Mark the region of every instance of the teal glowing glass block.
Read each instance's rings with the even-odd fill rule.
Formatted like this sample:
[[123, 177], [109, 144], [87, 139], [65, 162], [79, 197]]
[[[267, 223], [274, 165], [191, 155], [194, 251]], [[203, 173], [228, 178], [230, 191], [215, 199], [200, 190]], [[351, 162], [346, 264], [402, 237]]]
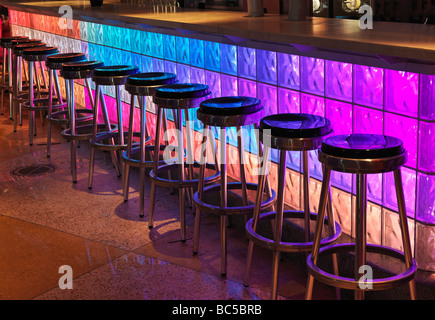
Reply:
[[95, 41], [97, 44], [104, 45], [104, 36], [103, 25], [99, 24], [95, 24]]
[[97, 52], [97, 45], [96, 45], [93, 43], [88, 43], [88, 52], [89, 60], [94, 61], [96, 60]]
[[300, 90], [300, 57], [296, 55], [287, 54], [283, 53], [277, 53], [277, 59], [278, 71], [277, 69], [278, 77], [278, 85], [284, 87], [297, 90]]
[[130, 33], [131, 41], [130, 40], [131, 51], [138, 54], [142, 53], [141, 36], [141, 32], [138, 30], [134, 29], [130, 29]]
[[139, 72], [141, 72], [141, 70], [142, 58], [140, 54], [132, 53], [131, 54], [131, 65], [139, 68]]
[[165, 60], [175, 61], [177, 60], [176, 53], [177, 53], [176, 48], [176, 37], [171, 35], [163, 35], [163, 40], [164, 44], [163, 49], [163, 55]]
[[353, 79], [353, 68], [352, 64], [348, 63], [344, 63], [335, 61], [331, 61], [327, 60], [325, 67], [326, 86], [325, 91], [325, 95], [328, 97], [335, 98], [341, 100], [352, 102], [352, 97], [353, 93], [352, 89]]
[[187, 38], [180, 37], [176, 37], [176, 42], [177, 58], [177, 62], [181, 63], [190, 64], [190, 60], [189, 39]]
[[[402, 178], [402, 185], [404, 194], [406, 211], [408, 216], [413, 217], [415, 216], [416, 192], [416, 183], [417, 175], [416, 171], [402, 166], [401, 172]], [[394, 181], [394, 177], [393, 172], [388, 172], [384, 174], [384, 182], [383, 186], [384, 200], [384, 206], [393, 210], [398, 211], [397, 198]]]
[[304, 93], [302, 93], [301, 96], [301, 112], [304, 113], [317, 115], [321, 116], [325, 116], [325, 99], [322, 97], [317, 96]]
[[204, 68], [205, 63], [204, 50], [204, 42], [203, 40], [193, 39], [188, 39], [190, 43], [190, 64], [193, 66], [197, 67]]
[[207, 69], [218, 72], [220, 71], [220, 44], [216, 42], [204, 41], [204, 67]]
[[276, 85], [277, 83], [277, 57], [276, 52], [272, 51], [260, 50], [257, 49], [256, 53], [257, 59], [257, 81], [263, 82]]
[[324, 93], [324, 86], [325, 82], [324, 77], [324, 67], [325, 63], [323, 59], [319, 59], [310, 57], [300, 56], [301, 70], [301, 90], [305, 92], [321, 95], [325, 94]]
[[301, 92], [288, 89], [278, 87], [278, 109], [279, 113], [300, 113], [301, 111], [301, 102], [300, 93]]
[[238, 76], [241, 77], [253, 80], [256, 80], [256, 50], [251, 48], [242, 47], [238, 47], [237, 59], [238, 63]]
[[96, 43], [96, 37], [95, 24], [93, 23], [89, 23], [89, 22], [85, 25], [87, 25], [87, 30], [88, 42], [92, 43]]
[[238, 84], [237, 77], [221, 74], [221, 87], [222, 95], [223, 97], [228, 96], [237, 96], [238, 92]]
[[118, 50], [111, 47], [99, 46], [99, 47], [103, 48], [104, 52], [103, 55], [99, 55], [99, 56], [98, 60], [103, 61], [105, 65], [114, 65], [116, 60], [115, 55], [116, 57], [116, 52], [114, 51]]
[[177, 62], [177, 74], [176, 72], [178, 82], [183, 83], [187, 83], [191, 82], [191, 78], [190, 73], [191, 75], [191, 67], [188, 65], [182, 64], [178, 64]]
[[118, 62], [114, 61], [115, 64], [132, 65], [132, 58], [131, 53], [130, 51], [120, 50], [118, 48], [117, 52], [120, 57], [120, 62]]
[[153, 72], [153, 58], [149, 57], [150, 56], [141, 55], [142, 60], [141, 63], [141, 72]]
[[88, 38], [88, 22], [83, 21], [79, 21], [80, 33], [80, 39], [83, 41], [89, 41]]
[[131, 29], [126, 28], [116, 27], [115, 30], [115, 34], [119, 34], [121, 38], [120, 45], [118, 48], [128, 51], [133, 51], [132, 48], [133, 47], [132, 42]]
[[385, 109], [397, 113], [417, 117], [418, 115], [419, 75], [420, 74], [386, 69], [385, 72]]
[[164, 72], [164, 60], [158, 59], [156, 58], [152, 58], [152, 71], [150, 72]]
[[151, 48], [151, 53], [152, 57], [163, 59], [163, 35], [159, 33], [151, 33], [150, 31], [149, 35], [151, 43], [153, 44]]
[[237, 74], [237, 46], [225, 44], [220, 44], [221, 56], [220, 62], [221, 64], [221, 72], [224, 73], [236, 76]]
[[141, 51], [141, 53], [149, 56], [152, 56], [152, 52], [154, 44], [152, 42], [152, 38], [149, 32], [144, 31], [140, 31], [142, 48]]
[[435, 175], [429, 175], [422, 173], [418, 173], [418, 188], [417, 211], [416, 218], [420, 221], [424, 223], [431, 224], [435, 224]]
[[[109, 25], [104, 25], [102, 26], [103, 34], [103, 44], [107, 46], [114, 47], [115, 47], [114, 43], [116, 39], [115, 38], [112, 31], [113, 27]], [[119, 40], [119, 37], [118, 38]]]
[[354, 95], [354, 103], [374, 107], [379, 109], [383, 109], [384, 99], [384, 70], [381, 68], [372, 67], [360, 65], [354, 65], [354, 85], [353, 89]]
[[200, 68], [190, 67], [190, 81], [188, 82], [197, 83], [205, 83], [205, 70]]

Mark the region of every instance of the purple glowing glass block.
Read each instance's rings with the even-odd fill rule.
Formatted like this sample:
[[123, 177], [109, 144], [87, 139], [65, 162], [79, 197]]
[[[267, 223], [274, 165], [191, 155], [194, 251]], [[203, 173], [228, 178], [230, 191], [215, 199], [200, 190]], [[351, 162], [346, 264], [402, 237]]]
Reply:
[[354, 106], [353, 121], [353, 132], [356, 133], [381, 134], [383, 134], [383, 112], [374, 109], [363, 107], [358, 106]]
[[284, 87], [292, 89], [299, 90], [300, 88], [300, 57], [296, 55], [287, 54], [281, 53], [277, 53], [278, 65], [278, 85]]
[[177, 73], [176, 73], [178, 81], [181, 83], [189, 83], [191, 78], [190, 74], [191, 72], [191, 68], [189, 65], [181, 64], [177, 63], [177, 68], [176, 66]]
[[352, 174], [335, 171], [331, 171], [331, 185], [340, 189], [350, 192], [352, 191]]
[[417, 209], [417, 213], [416, 217], [418, 220], [428, 224], [435, 224], [435, 175], [427, 175], [422, 173], [418, 173], [418, 190]]
[[327, 60], [325, 66], [326, 82], [325, 95], [328, 97], [335, 98], [341, 100], [352, 102], [352, 83], [353, 81], [352, 76], [353, 72], [352, 68], [352, 64], [333, 61]]
[[215, 97], [220, 97], [221, 95], [221, 85], [220, 74], [215, 72], [205, 70], [205, 84], [208, 85], [211, 92], [210, 98]]
[[277, 63], [276, 52], [263, 50], [257, 50], [256, 54], [257, 56], [257, 81], [264, 82], [270, 84], [277, 84]]
[[325, 112], [326, 116], [330, 121], [335, 135], [345, 134], [352, 134], [352, 105], [347, 103], [326, 99], [326, 110]]
[[256, 78], [256, 50], [251, 48], [242, 47], [238, 47], [238, 55], [237, 53], [238, 61], [238, 76], [241, 77], [250, 79], [255, 80]]
[[301, 95], [301, 112], [304, 113], [322, 116], [326, 115], [325, 114], [325, 99], [322, 97], [320, 97], [303, 93]]
[[247, 80], [245, 79], [239, 78], [238, 85], [238, 95], [243, 96], [257, 97], [257, 83], [254, 81]]
[[380, 68], [358, 65], [354, 65], [354, 86], [353, 90], [354, 94], [354, 103], [360, 104], [377, 108], [381, 109], [383, 108], [384, 74], [384, 70]]
[[205, 73], [204, 69], [192, 67], [190, 69], [190, 81], [188, 82], [197, 83], [205, 83]]
[[419, 142], [418, 167], [419, 169], [428, 173], [435, 173], [435, 123], [431, 122], [426, 122], [420, 121], [419, 126]]
[[165, 72], [170, 73], [177, 74], [177, 64], [174, 62], [164, 60], [164, 68]]
[[237, 77], [221, 74], [221, 84], [222, 96], [237, 96], [238, 92], [238, 84]]
[[223, 73], [230, 74], [236, 76], [237, 74], [237, 46], [225, 44], [220, 44], [221, 52], [221, 57], [220, 61], [221, 65], [221, 72]]
[[158, 59], [156, 58], [152, 58], [152, 67], [154, 72], [164, 72], [164, 60]]
[[405, 148], [408, 154], [408, 159], [406, 165], [415, 168], [417, 160], [417, 145], [418, 125], [418, 121], [415, 119], [407, 117], [389, 113], [385, 113], [384, 119], [385, 123], [385, 135], [392, 136], [402, 140]]
[[277, 102], [277, 87], [269, 85], [268, 85], [258, 82], [257, 85], [258, 94], [257, 95], [258, 99], [260, 99], [265, 112], [265, 116], [274, 114], [278, 113]]
[[419, 118], [427, 120], [435, 120], [435, 75], [430, 75], [420, 74], [420, 103]]
[[137, 66], [139, 68], [141, 67], [142, 59], [140, 54], [131, 53], [131, 62], [132, 66]]
[[301, 107], [300, 96], [300, 92], [282, 88], [278, 87], [278, 107], [279, 113], [300, 113]]
[[153, 72], [153, 58], [149, 57], [150, 56], [141, 55], [142, 60], [141, 63], [141, 72]]
[[301, 90], [305, 92], [317, 94], [322, 95], [324, 94], [324, 60], [310, 57], [305, 57], [301, 56]]
[[[415, 216], [416, 186], [416, 171], [408, 168], [402, 167], [401, 172], [403, 185], [402, 185], [404, 194], [406, 211], [408, 216], [413, 217]], [[397, 198], [394, 180], [393, 172], [388, 172], [384, 174], [384, 183], [383, 187], [384, 201], [384, 206], [393, 210], [398, 211]]]
[[418, 101], [419, 79], [419, 75], [415, 73], [391, 70], [385, 70], [385, 110], [387, 110], [406, 115], [417, 117], [418, 115]]

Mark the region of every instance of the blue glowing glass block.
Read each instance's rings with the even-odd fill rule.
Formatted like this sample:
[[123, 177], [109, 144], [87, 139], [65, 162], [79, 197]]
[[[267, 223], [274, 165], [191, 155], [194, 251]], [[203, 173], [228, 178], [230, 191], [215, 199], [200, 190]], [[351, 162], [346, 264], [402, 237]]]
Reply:
[[238, 91], [239, 91], [238, 95], [243, 96], [257, 97], [257, 83], [254, 81], [246, 80], [248, 79], [239, 78], [238, 85]]
[[117, 50], [115, 49], [110, 47], [100, 46], [102, 45], [97, 45], [96, 56], [96, 60], [101, 61], [105, 64], [103, 65], [113, 65], [114, 57], [114, 50]]
[[128, 51], [132, 51], [132, 45], [131, 40], [132, 42], [131, 31], [133, 30], [126, 28], [124, 28], [116, 27], [115, 32], [115, 34], [119, 34], [120, 38], [121, 36], [120, 47], [117, 48], [119, 48]]
[[88, 52], [89, 60], [91, 61], [95, 61], [96, 59], [97, 50], [96, 45], [92, 43], [88, 43]]
[[176, 52], [177, 54], [176, 47], [176, 37], [171, 35], [163, 35], [163, 40], [164, 44], [163, 49], [163, 53], [164, 59], [172, 61], [176, 61]]
[[135, 29], [131, 29], [130, 31], [131, 43], [131, 51], [137, 53], [142, 53], [141, 38], [141, 33], [140, 31]]
[[205, 84], [208, 85], [211, 92], [210, 98], [215, 97], [220, 97], [221, 95], [221, 87], [220, 74], [215, 72], [205, 70]]
[[255, 80], [256, 78], [256, 50], [251, 48], [239, 47], [238, 48], [237, 58], [238, 64], [238, 76], [241, 77], [250, 79]]
[[132, 65], [132, 61], [131, 52], [129, 51], [121, 50], [117, 50], [120, 57], [120, 62], [115, 62], [116, 64], [131, 65]]
[[[404, 195], [407, 215], [413, 217], [415, 216], [415, 205], [416, 197], [415, 199], [416, 189], [416, 171], [402, 166], [401, 172], [402, 178], [402, 184]], [[384, 206], [393, 210], [397, 211], [397, 197], [395, 188], [393, 172], [384, 173], [384, 182], [383, 186], [384, 200]]]
[[435, 224], [435, 175], [427, 175], [423, 173], [418, 173], [418, 189], [417, 210], [417, 214], [416, 218], [424, 223], [431, 224]]
[[142, 46], [141, 53], [146, 54], [144, 55], [152, 56], [152, 47], [155, 45], [152, 43], [152, 39], [151, 34], [145, 31], [140, 31], [141, 36], [141, 40]]
[[237, 96], [238, 92], [238, 84], [237, 77], [221, 74], [221, 86], [222, 96]]
[[257, 96], [259, 100], [260, 98], [265, 113], [264, 114], [265, 116], [269, 115], [276, 114], [278, 113], [277, 100], [277, 87], [261, 83], [257, 83]]
[[177, 74], [177, 64], [174, 62], [164, 60], [164, 66], [165, 72], [176, 74]]
[[96, 43], [96, 37], [95, 24], [93, 23], [89, 23], [89, 22], [85, 25], [87, 25], [87, 30], [88, 42], [92, 43]]
[[278, 85], [287, 88], [299, 90], [300, 88], [300, 57], [296, 55], [287, 54], [283, 53], [277, 53], [278, 65]]
[[196, 83], [205, 83], [205, 70], [200, 68], [191, 67], [190, 70], [190, 78], [189, 82]]
[[256, 54], [257, 56], [257, 80], [263, 82], [276, 85], [277, 83], [277, 61], [276, 52], [263, 50], [257, 50]]
[[331, 185], [339, 188], [346, 191], [351, 192], [352, 190], [352, 182], [353, 178], [352, 174], [334, 171], [332, 171], [331, 174]]
[[230, 127], [228, 128], [227, 129], [227, 141], [230, 145], [235, 146], [239, 145], [238, 144], [237, 129], [236, 127]]
[[236, 76], [237, 74], [237, 46], [224, 44], [220, 44], [221, 56], [220, 60], [221, 66], [221, 72]]
[[204, 60], [204, 41], [202, 40], [195, 39], [191, 39], [189, 40], [190, 44], [190, 64], [193, 66], [203, 68], [205, 63]]
[[104, 38], [103, 29], [103, 25], [99, 24], [95, 24], [95, 41], [97, 44], [104, 45]]
[[163, 35], [159, 33], [149, 33], [151, 43], [153, 44], [151, 48], [151, 54], [153, 57], [163, 59]]
[[[189, 83], [191, 78], [191, 67], [188, 65], [182, 64], [178, 64], [177, 62], [177, 73], [176, 73], [178, 81], [181, 83]], [[202, 81], [201, 83], [203, 83]]]
[[301, 112], [304, 113], [317, 115], [322, 116], [326, 115], [325, 114], [325, 102], [323, 97], [320, 97], [303, 93], [301, 95]]
[[80, 33], [80, 39], [83, 41], [89, 41], [88, 38], [88, 30], [87, 25], [88, 27], [88, 22], [83, 21], [79, 21]]
[[149, 57], [150, 56], [141, 55], [141, 72], [153, 72], [153, 58]]
[[316, 150], [311, 150], [313, 151], [309, 151], [309, 161], [310, 173], [310, 177], [312, 177], [316, 179], [321, 180], [323, 179], [323, 169], [322, 164], [318, 159], [318, 151]]
[[326, 80], [326, 85], [325, 92], [326, 96], [337, 99], [352, 102], [352, 96], [353, 92], [352, 87], [353, 77], [352, 64], [339, 62], [335, 61], [331, 61], [327, 60], [325, 68]]
[[324, 60], [310, 57], [301, 56], [301, 90], [305, 92], [323, 95], [324, 91]]
[[288, 89], [278, 87], [278, 107], [279, 113], [300, 113], [301, 107], [301, 105], [300, 92]]
[[151, 72], [164, 72], [164, 60], [159, 59], [155, 58], [153, 58], [152, 61], [152, 65], [153, 71]]
[[177, 58], [177, 62], [181, 63], [190, 64], [190, 55], [189, 44], [189, 40], [188, 38], [180, 37], [176, 37], [176, 42]]
[[204, 43], [205, 59], [205, 68], [211, 70], [219, 72], [220, 70], [220, 44], [216, 42], [205, 41]]
[[131, 65], [139, 68], [139, 72], [141, 72], [141, 67], [142, 59], [140, 54], [132, 53], [131, 54]]

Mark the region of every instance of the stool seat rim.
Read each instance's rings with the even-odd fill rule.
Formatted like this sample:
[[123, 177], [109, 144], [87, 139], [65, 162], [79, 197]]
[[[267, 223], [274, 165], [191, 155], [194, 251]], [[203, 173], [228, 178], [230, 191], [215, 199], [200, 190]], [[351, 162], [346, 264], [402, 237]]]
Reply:
[[203, 97], [209, 95], [210, 91], [208, 86], [204, 84], [194, 83], [176, 83], [172, 84], [166, 85], [160, 87], [156, 89], [154, 95], [156, 98], [171, 99], [177, 100], [178, 99], [190, 99]]
[[139, 68], [135, 66], [127, 65], [114, 65], [112, 66], [103, 66], [95, 68], [93, 76], [96, 77], [125, 77], [137, 74], [139, 72]]
[[202, 113], [206, 114], [215, 115], [238, 115], [251, 114], [262, 110], [261, 101], [257, 98], [245, 96], [228, 96], [224, 97], [218, 97], [205, 100], [200, 103], [199, 109]]
[[82, 53], [58, 53], [47, 57], [47, 62], [56, 63], [62, 63], [73, 62], [82, 61], [86, 59], [86, 55]]
[[1, 44], [11, 42], [12, 40], [21, 39], [28, 39], [28, 37], [24, 36], [11, 36], [9, 37], [4, 37], [0, 38], [0, 42]]
[[28, 48], [41, 47], [45, 47], [46, 45], [46, 43], [39, 42], [41, 43], [30, 43], [22, 44], [15, 46], [13, 50], [14, 54], [21, 55], [23, 54], [24, 50]]
[[62, 70], [65, 71], [84, 71], [93, 70], [104, 65], [104, 63], [100, 61], [80, 61], [76, 62], [69, 62], [62, 64]]
[[43, 41], [39, 39], [15, 39], [10, 42], [12, 48], [16, 47], [18, 45], [29, 43], [40, 43]]
[[177, 82], [177, 78], [175, 74], [171, 73], [161, 72], [148, 72], [144, 73], [139, 73], [132, 75], [127, 78], [127, 84], [131, 86], [142, 86], [146, 87], [151, 86], [158, 86], [172, 84]]
[[34, 48], [29, 48], [24, 50], [23, 53], [24, 55], [29, 56], [48, 55], [54, 54], [58, 52], [58, 51], [57, 47], [32, 47]]

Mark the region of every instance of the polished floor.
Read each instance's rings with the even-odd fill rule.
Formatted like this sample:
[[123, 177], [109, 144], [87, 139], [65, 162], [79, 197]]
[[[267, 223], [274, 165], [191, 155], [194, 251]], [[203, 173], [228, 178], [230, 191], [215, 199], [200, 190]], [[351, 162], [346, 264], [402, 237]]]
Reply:
[[[220, 276], [219, 219], [214, 216], [207, 216], [202, 219], [200, 251], [198, 255], [192, 255], [192, 234], [194, 215], [192, 209], [187, 210], [188, 233], [186, 242], [180, 242], [178, 215], [178, 196], [165, 189], [158, 189], [154, 229], [149, 229], [147, 213], [142, 219], [138, 214], [138, 172], [133, 170], [128, 203], [123, 201], [121, 179], [116, 175], [108, 153], [97, 153], [93, 190], [87, 188], [89, 149], [87, 143], [82, 143], [78, 151], [78, 182], [74, 185], [71, 180], [69, 156], [69, 145], [60, 134], [60, 128], [55, 127], [53, 136], [52, 157], [46, 158], [46, 136], [47, 124], [42, 125], [37, 116], [37, 133], [33, 146], [29, 146], [27, 113], [22, 124], [15, 133], [8, 112], [0, 117], [0, 280], [0, 299], [36, 300], [66, 299], [71, 300], [242, 300], [269, 299], [271, 279], [271, 253], [256, 246], [251, 286], [246, 288], [242, 283], [248, 242], [241, 228], [235, 227], [229, 228], [228, 257], [228, 270], [226, 278]], [[279, 299], [303, 300], [306, 283], [306, 275], [304, 267], [287, 259], [281, 262]], [[15, 173], [14, 169], [35, 164], [52, 164], [56, 170], [45, 174], [33, 176], [22, 176]], [[335, 299], [333, 290], [318, 283], [314, 295], [314, 299]], [[70, 266], [72, 271], [72, 289], [61, 289], [58, 283], [64, 283], [63, 276], [71, 274], [59, 270], [63, 266]], [[148, 208], [149, 182], [146, 188], [145, 208]]]

